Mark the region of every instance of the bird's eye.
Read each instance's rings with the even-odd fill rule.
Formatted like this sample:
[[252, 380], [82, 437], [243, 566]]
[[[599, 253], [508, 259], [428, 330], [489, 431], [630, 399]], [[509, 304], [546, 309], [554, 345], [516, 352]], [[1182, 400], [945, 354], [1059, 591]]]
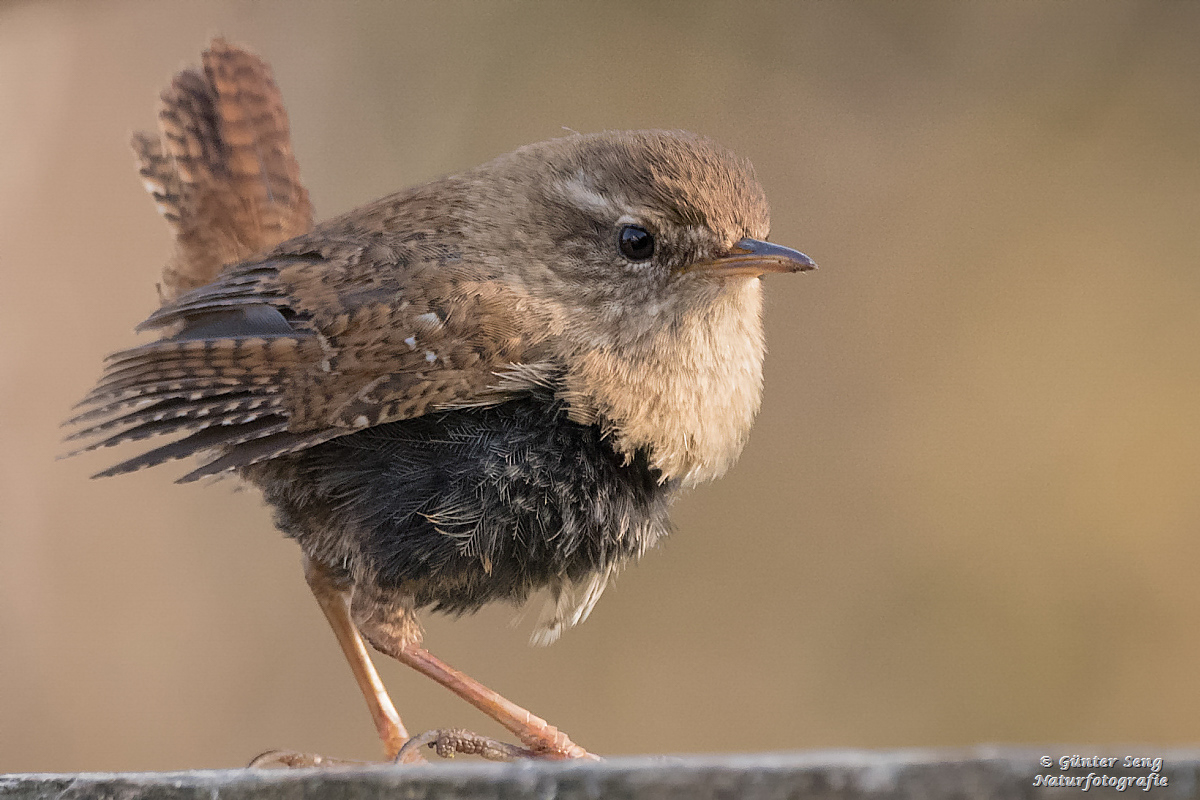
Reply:
[[648, 259], [653, 255], [655, 247], [654, 237], [644, 229], [636, 226], [628, 225], [621, 229], [619, 236], [619, 247], [623, 255], [632, 260], [639, 261]]

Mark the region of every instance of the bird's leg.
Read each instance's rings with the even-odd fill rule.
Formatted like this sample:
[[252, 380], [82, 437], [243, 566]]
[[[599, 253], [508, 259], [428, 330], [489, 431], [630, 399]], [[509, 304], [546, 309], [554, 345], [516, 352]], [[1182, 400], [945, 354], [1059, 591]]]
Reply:
[[[535, 757], [555, 759], [595, 758], [558, 729], [443, 662], [421, 647], [422, 634], [410, 601], [393, 593], [380, 592], [369, 581], [352, 587], [350, 614], [353, 626], [377, 651], [396, 659], [446, 687], [515, 734], [529, 751], [525, 752], [475, 734], [455, 729], [430, 732], [420, 738], [443, 755], [457, 752], [478, 754], [487, 757]], [[416, 754], [418, 745], [405, 747], [403, 754], [404, 761]]]
[[[512, 732], [536, 756], [560, 759], [596, 758], [576, 744], [563, 732], [445, 663], [423, 648], [410, 644], [384, 650], [389, 654], [449, 689]], [[455, 745], [465, 732], [453, 731], [439, 731], [431, 742], [437, 744], [439, 755], [443, 747], [442, 739]], [[479, 742], [485, 742], [484, 737], [474, 737], [468, 746], [472, 748]], [[475, 752], [475, 750], [457, 748], [462, 752]]]
[[318, 603], [325, 615], [342, 649], [365, 699], [388, 758], [395, 758], [409, 737], [387, 692], [367, 652], [366, 647], [351, 617], [350, 589], [326, 568], [306, 556], [304, 562], [305, 577]]
[[[428, 743], [443, 757], [464, 752], [495, 760], [535, 757], [556, 759], [595, 758], [558, 729], [448, 665], [420, 647], [420, 630], [410, 610], [379, 599], [369, 591], [356, 593], [325, 566], [305, 558], [305, 578], [330, 623], [364, 695], [388, 757], [407, 763], [423, 761], [418, 748]], [[375, 648], [437, 681], [518, 736], [528, 750], [458, 729], [432, 731], [417, 737], [406, 747], [409, 738], [366, 651], [360, 629]]]

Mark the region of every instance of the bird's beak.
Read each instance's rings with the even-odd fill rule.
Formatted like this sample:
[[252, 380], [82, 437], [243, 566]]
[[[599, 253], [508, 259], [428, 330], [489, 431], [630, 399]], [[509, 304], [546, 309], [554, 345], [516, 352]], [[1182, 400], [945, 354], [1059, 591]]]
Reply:
[[692, 264], [685, 271], [689, 273], [698, 273], [720, 277], [757, 277], [766, 273], [788, 273], [808, 271], [818, 268], [816, 263], [806, 255], [789, 248], [750, 238], [743, 238], [735, 244], [728, 255]]

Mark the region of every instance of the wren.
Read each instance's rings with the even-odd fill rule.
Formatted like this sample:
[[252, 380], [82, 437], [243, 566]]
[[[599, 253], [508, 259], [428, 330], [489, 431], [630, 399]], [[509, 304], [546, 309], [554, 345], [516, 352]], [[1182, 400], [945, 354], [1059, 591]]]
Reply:
[[442, 663], [421, 647], [420, 608], [467, 613], [493, 601], [523, 602], [542, 589], [549, 595], [533, 641], [546, 644], [588, 616], [612, 576], [669, 532], [668, 509], [676, 491], [720, 476], [738, 459], [759, 406], [764, 352], [760, 275], [814, 269], [807, 255], [768, 242], [769, 204], [750, 164], [707, 138], [680, 131], [617, 131], [560, 138], [523, 147], [477, 168], [383, 198], [317, 226], [291, 147], [286, 113], [267, 64], [245, 50], [217, 39], [203, 55], [203, 69], [182, 71], [162, 96], [159, 136], [134, 137], [140, 174], [176, 235], [176, 250], [164, 271], [160, 306], [138, 329], [160, 331], [158, 341], [116, 353], [74, 420], [89, 450], [171, 433], [180, 437], [99, 473], [105, 477], [196, 455], [204, 460], [181, 481], [232, 473], [260, 488], [280, 527], [304, 552], [306, 576], [351, 665], [390, 758], [410, 739], [369, 660], [364, 642], [439, 681], [501, 723], [522, 740], [520, 749], [452, 730], [417, 737], [442, 751], [563, 758], [589, 755], [560, 731]]

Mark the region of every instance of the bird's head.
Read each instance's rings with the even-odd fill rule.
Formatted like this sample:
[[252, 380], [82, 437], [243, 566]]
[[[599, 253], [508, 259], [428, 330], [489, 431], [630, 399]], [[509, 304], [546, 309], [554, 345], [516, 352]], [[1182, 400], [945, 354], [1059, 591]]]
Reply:
[[476, 170], [476, 197], [487, 196], [492, 208], [474, 218], [492, 257], [506, 261], [501, 266], [526, 284], [532, 295], [569, 312], [567, 323], [592, 344], [650, 334], [680, 317], [706, 313], [706, 306], [757, 291], [759, 274], [811, 270], [815, 264], [801, 253], [766, 242], [770, 225], [769, 205], [750, 163], [708, 139], [682, 131], [623, 131], [565, 137], [523, 147]]
[[809, 270], [816, 265], [803, 253], [767, 243], [770, 207], [750, 163], [708, 139], [678, 131], [632, 131], [570, 136], [524, 147], [464, 175], [471, 200], [464, 224], [464, 258], [487, 264], [513, 286], [531, 322], [535, 318], [554, 358], [566, 365], [573, 412], [581, 419], [600, 418], [626, 453], [644, 447], [665, 475], [696, 481], [721, 473], [737, 455], [759, 402], [762, 353], [760, 274]]

